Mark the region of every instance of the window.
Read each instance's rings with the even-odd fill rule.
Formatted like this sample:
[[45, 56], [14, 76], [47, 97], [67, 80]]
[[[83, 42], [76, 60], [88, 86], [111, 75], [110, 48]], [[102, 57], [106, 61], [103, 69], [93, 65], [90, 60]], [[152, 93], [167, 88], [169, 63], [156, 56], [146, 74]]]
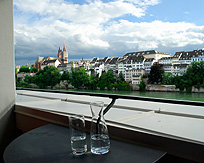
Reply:
[[[116, 11], [122, 11], [116, 8], [123, 5], [113, 5], [119, 3], [118, 1], [111, 1], [112, 3], [101, 0], [100, 2], [94, 1], [85, 1], [76, 2], [76, 1], [70, 1], [73, 2], [70, 4], [72, 8], [76, 10], [76, 13], [69, 14], [58, 14], [55, 21], [52, 22], [52, 19], [47, 18], [53, 18], [55, 15], [50, 15], [50, 14], [57, 14], [58, 12], [50, 12], [54, 7], [52, 6], [55, 5], [59, 6], [61, 13], [63, 13], [64, 7], [62, 8], [61, 4], [57, 2], [55, 4], [52, 4], [52, 1], [45, 1], [45, 8], [42, 7], [44, 10], [43, 11], [46, 11], [45, 14], [43, 12], [39, 12], [40, 9], [34, 11], [31, 5], [28, 4], [29, 2], [25, 1], [28, 8], [23, 6], [23, 3], [19, 5], [20, 2], [17, 1], [14, 3], [15, 6], [14, 9], [16, 24], [15, 25], [15, 36], [17, 40], [15, 45], [17, 50], [16, 51], [17, 62], [20, 63], [19, 58], [24, 58], [24, 57], [20, 57], [24, 50], [25, 52], [32, 51], [33, 54], [35, 51], [42, 52], [39, 54], [52, 53], [54, 55], [56, 51], [52, 49], [54, 52], [45, 52], [50, 45], [56, 46], [57, 42], [64, 42], [73, 47], [70, 47], [72, 49], [69, 54], [71, 56], [78, 56], [76, 54], [80, 54], [84, 56], [89, 56], [88, 54], [93, 54], [97, 56], [101, 56], [101, 54], [107, 54], [107, 51], [115, 55], [115, 54], [125, 55], [123, 53], [128, 54], [129, 57], [131, 54], [128, 54], [130, 51], [140, 51], [154, 47], [157, 47], [157, 49], [171, 49], [171, 46], [168, 46], [173, 44], [175, 46], [175, 49], [187, 50], [185, 48], [189, 46], [183, 46], [182, 43], [184, 38], [181, 37], [181, 40], [176, 40], [177, 43], [175, 44], [174, 39], [171, 38], [178, 38], [173, 36], [178, 34], [178, 31], [181, 31], [179, 24], [182, 22], [183, 26], [186, 26], [186, 33], [188, 33], [188, 27], [191, 22], [194, 24], [192, 28], [198, 29], [201, 26], [192, 20], [189, 20], [190, 22], [184, 20], [185, 16], [180, 17], [182, 21], [178, 23], [175, 17], [169, 18], [168, 25], [173, 25], [172, 27], [176, 32], [170, 30], [171, 28], [166, 29], [166, 21], [163, 20], [163, 18], [158, 15], [161, 10], [162, 13], [161, 15], [165, 14], [165, 8], [161, 8], [155, 12], [157, 15], [152, 15], [151, 18], [155, 19], [156, 17], [159, 16], [158, 22], [154, 20], [148, 21], [145, 16], [150, 7], [153, 10], [153, 6], [159, 7], [158, 3], [165, 4], [166, 2], [158, 1], [151, 4], [144, 2], [142, 6], [136, 2], [125, 1], [125, 4], [129, 5], [136, 11], [138, 10], [139, 14], [137, 15], [137, 12], [134, 12], [134, 14], [131, 11], [126, 11], [121, 13], [117, 13], [117, 15], [111, 12], [111, 15], [107, 12], [109, 9], [107, 6], [112, 6], [110, 8], [116, 9]], [[150, 37], [154, 36], [154, 33], [151, 32], [148, 27], [153, 28], [159, 24], [161, 28], [165, 28], [165, 31], [167, 31], [165, 39], [159, 40], [159, 41], [164, 42], [163, 47], [157, 44], [158, 40], [154, 40], [155, 44], [153, 42], [149, 42]], [[163, 117], [163, 114], [171, 118], [178, 115], [173, 115], [177, 111], [173, 112], [167, 109], [167, 110], [163, 109], [161, 115], [159, 110], [154, 111], [153, 110], [151, 116], [156, 114], [158, 117]], [[87, 12], [90, 13], [90, 16], [84, 18], [85, 14], [77, 15], [77, 10], [84, 11], [79, 9], [85, 9], [85, 6], [91, 7]], [[31, 33], [31, 31], [37, 31], [35, 29], [45, 29], [45, 26], [36, 26], [42, 23], [35, 22], [36, 20], [41, 20], [43, 23], [46, 24], [47, 30], [38, 30], [39, 34], [37, 38], [37, 32]], [[183, 11], [183, 5], [178, 2], [179, 4], [173, 4], [172, 9], [174, 7]], [[21, 49], [23, 47], [19, 45], [27, 45], [25, 41], [28, 39], [33, 46], [25, 46], [26, 49]], [[76, 23], [78, 26], [77, 31], [73, 31], [73, 32], [67, 31], [71, 29], [75, 29], [72, 25]], [[190, 48], [193, 41], [188, 39], [188, 40], [185, 40], [187, 42], [186, 45], [189, 45]], [[17, 19], [19, 15], [18, 10], [20, 13], [26, 13], [26, 16], [24, 14], [21, 19]], [[146, 37], [140, 38], [144, 33], [144, 31], [140, 31], [140, 29], [148, 31], [145, 33]], [[145, 23], [140, 23], [134, 22], [134, 18], [137, 18], [138, 20]], [[142, 68], [144, 64], [139, 62], [136, 63], [139, 65], [139, 68]], [[128, 121], [125, 119], [118, 117], [125, 124]], [[48, 38], [47, 41], [42, 41], [42, 44], [35, 44], [40, 41]], [[149, 63], [145, 64], [145, 68], [151, 68]], [[162, 38], [159, 30], [157, 34], [158, 38]], [[125, 19], [126, 15], [131, 15], [132, 18]], [[192, 3], [192, 8], [196, 8], [196, 3]], [[69, 3], [65, 3], [60, 1], [64, 6], [69, 5]], [[169, 33], [173, 32], [171, 38], [168, 39]], [[52, 27], [55, 27], [54, 30], [61, 29], [53, 33]], [[202, 17], [199, 16], [203, 14], [198, 15], [198, 20], [202, 20]], [[75, 47], [76, 44], [78, 46], [77, 42], [83, 46]], [[34, 19], [26, 20], [36, 16], [36, 20]], [[102, 3], [103, 7], [101, 8], [96, 6], [100, 6]], [[66, 17], [61, 17], [62, 15], [68, 15]], [[32, 47], [33, 49], [28, 50], [27, 48]], [[19, 20], [24, 20], [25, 24]], [[30, 24], [25, 23], [35, 21]], [[200, 39], [195, 35], [195, 39]], [[181, 60], [184, 60], [188, 58], [181, 58]], [[162, 63], [167, 63], [167, 61], [162, 61]], [[176, 70], [180, 68], [176, 66], [175, 68]], [[96, 14], [93, 11], [99, 11]], [[182, 61], [187, 63], [191, 61]], [[98, 5], [90, 5], [90, 4], [98, 4]], [[120, 1], [121, 4], [123, 4], [124, 2]], [[49, 8], [49, 11], [44, 9]], [[175, 73], [180, 73], [179, 70]], [[115, 31], [116, 27], [119, 29]], [[137, 39], [139, 42], [135, 43]], [[137, 112], [137, 114], [144, 114]], [[182, 115], [185, 119], [184, 113]], [[66, 34], [69, 36], [64, 37]], [[66, 10], [66, 13], [70, 11]], [[105, 12], [106, 14], [100, 14]], [[52, 23], [46, 20], [50, 20]], [[112, 24], [117, 26], [111, 26]], [[155, 36], [154, 39], [158, 39]], [[54, 42], [53, 40], [59, 40]], [[167, 48], [164, 45], [167, 44]], [[141, 54], [145, 54], [143, 51]], [[97, 72], [99, 68], [96, 68]], [[126, 105], [124, 108], [128, 108]], [[142, 108], [148, 110], [148, 108]], [[170, 8], [168, 5], [167, 9]], [[27, 18], [25, 21], [24, 17]], [[45, 32], [42, 34], [41, 31]], [[131, 33], [132, 36], [128, 35]], [[30, 14], [30, 9], [32, 14]], [[172, 68], [167, 66], [167, 68]], [[136, 25], [138, 28], [135, 28]], [[177, 31], [177, 28], [180, 29]], [[165, 33], [162, 33], [163, 36]], [[194, 62], [196, 59], [193, 59]], [[79, 6], [77, 8], [74, 7]], [[43, 17], [41, 17], [41, 13]], [[192, 17], [196, 17], [192, 15]], [[186, 25], [186, 23], [190, 23]], [[168, 45], [168, 41], [170, 44]], [[127, 73], [127, 77], [129, 74]], [[143, 26], [145, 24], [146, 26]], [[49, 31], [51, 29], [51, 32]], [[149, 52], [146, 53], [149, 54]], [[139, 55], [140, 53], [137, 53]]]

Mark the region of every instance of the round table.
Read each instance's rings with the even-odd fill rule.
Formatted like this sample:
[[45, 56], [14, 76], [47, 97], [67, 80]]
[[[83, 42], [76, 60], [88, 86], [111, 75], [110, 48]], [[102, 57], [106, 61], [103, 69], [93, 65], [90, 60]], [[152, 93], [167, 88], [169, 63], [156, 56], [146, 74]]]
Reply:
[[[114, 140], [111, 139], [111, 149], [109, 153], [104, 155], [94, 155], [89, 152], [83, 156], [73, 156], [70, 145], [70, 138], [69, 129], [70, 128], [52, 124], [50, 124], [35, 129], [28, 132], [20, 136], [10, 143], [4, 152], [4, 159], [5, 163], [66, 163], [74, 163], [78, 162], [89, 163], [130, 163], [134, 162], [143, 163], [150, 163], [155, 162], [165, 155], [165, 152], [152, 149], [136, 145]], [[89, 134], [87, 137], [88, 149], [90, 152]]]

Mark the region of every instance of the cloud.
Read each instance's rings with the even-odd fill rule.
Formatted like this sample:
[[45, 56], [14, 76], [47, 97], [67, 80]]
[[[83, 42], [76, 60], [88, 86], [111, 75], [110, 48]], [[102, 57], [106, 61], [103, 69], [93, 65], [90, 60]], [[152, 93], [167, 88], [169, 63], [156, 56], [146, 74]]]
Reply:
[[60, 0], [56, 1], [52, 0], [14, 0], [15, 36], [16, 62], [17, 64], [21, 64], [26, 59], [32, 58], [32, 61], [39, 56], [57, 56], [58, 47], [63, 45], [65, 43], [69, 53], [69, 58], [86, 58], [112, 56], [121, 56], [128, 52], [154, 49], [159, 51], [170, 52], [164, 50], [174, 49], [174, 53], [180, 47], [192, 46], [195, 45], [196, 47], [203, 45], [204, 35], [204, 26], [197, 26], [191, 23], [183, 22], [164, 22], [157, 20], [150, 22], [133, 22], [128, 20], [125, 16], [130, 15], [138, 19], [144, 16], [148, 7], [159, 3], [159, 0], [117, 0], [105, 3], [100, 0], [91, 0], [87, 1], [83, 4], [76, 4]]
[[28, 14], [26, 13], [30, 13], [35, 14], [44, 18], [62, 19], [67, 20], [72, 22], [83, 23], [103, 23], [111, 19], [122, 16], [126, 14], [130, 14], [134, 16], [139, 17], [144, 16], [145, 9], [143, 8], [144, 6], [153, 5], [149, 2], [153, 2], [156, 0], [145, 0], [144, 2], [140, 1], [132, 3], [128, 1], [120, 1], [120, 0], [107, 3], [103, 3], [102, 1], [98, 0], [94, 1], [90, 1], [87, 5], [87, 3], [82, 4], [82, 5], [70, 3], [60, 0], [59, 1], [49, 0], [43, 0], [45, 1], [37, 0], [15, 0], [14, 3], [15, 7], [23, 13]]

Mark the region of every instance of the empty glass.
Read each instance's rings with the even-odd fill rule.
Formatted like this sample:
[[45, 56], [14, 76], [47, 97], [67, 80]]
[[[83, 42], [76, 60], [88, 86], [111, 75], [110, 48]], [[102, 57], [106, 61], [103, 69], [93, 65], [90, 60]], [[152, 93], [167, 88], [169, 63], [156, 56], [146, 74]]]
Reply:
[[72, 151], [74, 155], [82, 155], [86, 153], [87, 151], [86, 133], [85, 130], [85, 123], [84, 116], [80, 115], [74, 115], [69, 117], [69, 122], [71, 137], [71, 145]]

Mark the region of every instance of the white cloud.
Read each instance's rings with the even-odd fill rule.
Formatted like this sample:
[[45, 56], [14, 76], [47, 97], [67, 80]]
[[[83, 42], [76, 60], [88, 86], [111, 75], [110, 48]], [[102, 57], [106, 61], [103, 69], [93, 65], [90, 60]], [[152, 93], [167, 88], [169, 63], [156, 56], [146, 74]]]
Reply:
[[[182, 22], [176, 23], [163, 22], [159, 21], [155, 21], [148, 23], [134, 23], [123, 20], [119, 25], [118, 23], [115, 30], [114, 26], [109, 28], [111, 28], [110, 30], [112, 34], [113, 35], [117, 36], [118, 39], [123, 40], [128, 40], [126, 43], [128, 47], [128, 43], [135, 43], [135, 48], [137, 48], [140, 50], [145, 50], [157, 48], [160, 46], [173, 47], [171, 48], [186, 46], [192, 44], [203, 44], [204, 35], [201, 30], [204, 30], [204, 26], [200, 27], [195, 26], [194, 24]], [[116, 31], [118, 32], [113, 32]]]
[[144, 0], [130, 1], [132, 0], [124, 1], [122, 0], [114, 1], [107, 3], [103, 3], [102, 1], [98, 0], [94, 1], [90, 1], [88, 4], [86, 3], [82, 5], [75, 4], [66, 2], [62, 0], [57, 1], [51, 0], [14, 0], [14, 4], [18, 10], [22, 11], [22, 13], [28, 13], [37, 14], [45, 19], [49, 18], [58, 19], [63, 19], [74, 22], [83, 23], [103, 23], [111, 19], [122, 16], [126, 14], [130, 14], [134, 16], [139, 17], [144, 16], [145, 8], [146, 7], [150, 5], [154, 5], [158, 3], [158, 1], [156, 0]]
[[[99, 0], [90, 0], [81, 5], [66, 2], [62, 0], [55, 1], [53, 0], [14, 0], [15, 10], [15, 37], [16, 55], [18, 59], [32, 57], [37, 59], [38, 56], [57, 56], [58, 47], [66, 43], [70, 57], [74, 58], [74, 56], [87, 58], [95, 56], [103, 57], [108, 55], [111, 56], [121, 56], [125, 53], [131, 51], [157, 49], [159, 52], [160, 48], [165, 49], [182, 47], [190, 45], [202, 45], [204, 38], [204, 26], [197, 26], [193, 24], [184, 22], [179, 22], [175, 23], [158, 21], [146, 22], [132, 22], [125, 20], [124, 15], [128, 14], [138, 18], [144, 16], [148, 6], [159, 4], [159, 0], [116, 0], [111, 2], [105, 3]], [[120, 19], [117, 21], [114, 19], [116, 18]]]

